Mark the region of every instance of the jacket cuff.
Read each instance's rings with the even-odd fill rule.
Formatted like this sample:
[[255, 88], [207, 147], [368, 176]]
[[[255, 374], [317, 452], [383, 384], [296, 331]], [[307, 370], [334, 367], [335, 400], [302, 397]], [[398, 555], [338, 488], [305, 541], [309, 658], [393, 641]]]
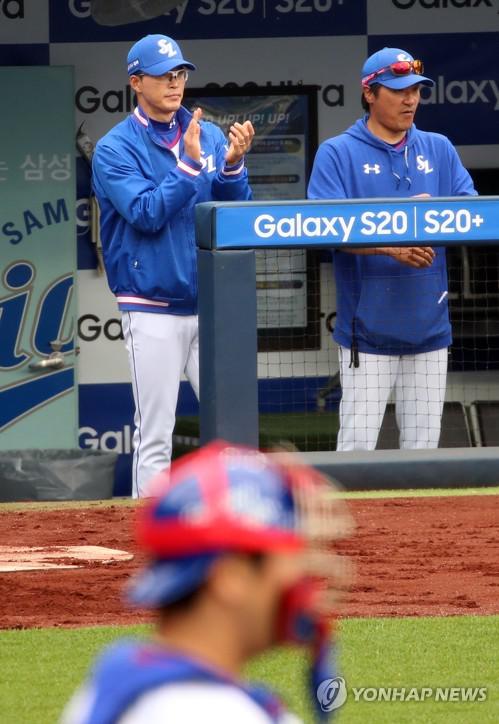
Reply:
[[245, 166], [244, 157], [241, 161], [234, 165], [230, 165], [226, 164], [225, 165], [222, 170], [222, 174], [225, 176], [233, 176], [240, 175], [244, 170]]
[[191, 176], [198, 176], [202, 169], [202, 164], [197, 162], [189, 157], [185, 157], [179, 159], [177, 163], [177, 167], [183, 172]]

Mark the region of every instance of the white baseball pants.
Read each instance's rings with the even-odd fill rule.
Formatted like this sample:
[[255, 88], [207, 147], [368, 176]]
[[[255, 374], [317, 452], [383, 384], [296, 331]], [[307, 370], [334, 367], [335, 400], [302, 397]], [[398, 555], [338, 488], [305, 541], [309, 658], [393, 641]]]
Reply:
[[197, 397], [199, 396], [198, 317], [142, 312], [123, 312], [122, 317], [123, 332], [129, 358], [135, 407], [134, 424], [135, 422], [132, 485], [132, 497], [148, 497], [148, 486], [155, 474], [169, 467], [172, 453], [172, 436], [181, 377], [185, 373]]
[[400, 432], [399, 443], [401, 449], [438, 448], [446, 384], [448, 349], [444, 348], [433, 352], [411, 355], [394, 356], [370, 354], [359, 352], [360, 367], [350, 367], [350, 350], [340, 346], [339, 354], [342, 395], [339, 414], [340, 422], [336, 451], [367, 450], [375, 449], [386, 406], [390, 395], [393, 390], [397, 424]]

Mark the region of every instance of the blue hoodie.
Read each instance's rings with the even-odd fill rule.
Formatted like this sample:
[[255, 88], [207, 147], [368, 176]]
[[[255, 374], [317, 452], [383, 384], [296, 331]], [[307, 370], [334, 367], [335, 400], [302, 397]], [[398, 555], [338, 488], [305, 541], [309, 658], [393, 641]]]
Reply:
[[[362, 255], [338, 251], [334, 257], [337, 298], [337, 313], [334, 338], [341, 346], [375, 354], [397, 355], [422, 353], [448, 347], [452, 341], [448, 309], [448, 288], [445, 247], [437, 247], [435, 260], [429, 268], [419, 269], [406, 266], [386, 255]], [[405, 145], [394, 147], [375, 136], [367, 129], [367, 116], [359, 120], [344, 133], [321, 144], [316, 155], [308, 189], [308, 198], [315, 199], [373, 198], [405, 198], [425, 193], [433, 197], [444, 196], [476, 195], [472, 180], [449, 140], [443, 135], [419, 131], [414, 124], [408, 132]]]
[[184, 154], [183, 136], [193, 115], [182, 106], [174, 117], [181, 133], [178, 159], [156, 132], [154, 125], [139, 106], [133, 114], [110, 130], [97, 144], [93, 160], [93, 186], [100, 208], [101, 234], [105, 266], [110, 288], [116, 294], [119, 308], [123, 311], [131, 310], [186, 315], [197, 313], [197, 280], [194, 206], [199, 202], [217, 200], [226, 201], [251, 199], [251, 195], [244, 161], [233, 167], [225, 166], [226, 140], [220, 128], [212, 123], [200, 121], [201, 135], [202, 163], [197, 163]]

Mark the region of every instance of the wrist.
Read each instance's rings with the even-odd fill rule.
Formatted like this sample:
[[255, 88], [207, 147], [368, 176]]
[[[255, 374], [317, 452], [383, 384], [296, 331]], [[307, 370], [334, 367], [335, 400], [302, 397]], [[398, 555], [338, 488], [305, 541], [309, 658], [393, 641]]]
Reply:
[[225, 166], [228, 167], [235, 167], [239, 165], [240, 165], [244, 158], [244, 154], [238, 156], [234, 155], [230, 155], [228, 154], [225, 158]]

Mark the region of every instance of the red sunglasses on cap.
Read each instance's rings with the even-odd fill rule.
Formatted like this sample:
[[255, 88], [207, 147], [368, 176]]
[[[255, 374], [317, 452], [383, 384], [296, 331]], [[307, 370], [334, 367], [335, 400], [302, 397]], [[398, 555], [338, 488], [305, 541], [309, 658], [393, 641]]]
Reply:
[[417, 75], [422, 75], [424, 71], [424, 66], [422, 60], [404, 60], [402, 61], [398, 61], [391, 64], [366, 76], [362, 80], [362, 85], [367, 86], [373, 79], [386, 72], [389, 71], [395, 76], [402, 76], [410, 74], [411, 72]]

